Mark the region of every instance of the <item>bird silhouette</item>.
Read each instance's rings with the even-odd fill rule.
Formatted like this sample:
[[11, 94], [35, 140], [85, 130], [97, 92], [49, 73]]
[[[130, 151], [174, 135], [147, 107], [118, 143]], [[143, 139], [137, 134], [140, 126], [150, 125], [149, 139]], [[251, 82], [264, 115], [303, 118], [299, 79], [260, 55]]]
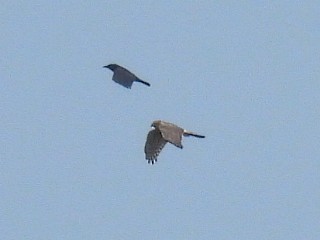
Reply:
[[133, 82], [139, 82], [150, 87], [150, 83], [147, 82], [142, 80], [139, 78], [134, 74], [125, 68], [116, 64], [110, 64], [102, 67], [107, 68], [113, 71], [113, 75], [112, 80], [121, 85], [127, 88], [131, 89]]
[[144, 149], [146, 158], [148, 161], [148, 163], [154, 164], [157, 160], [157, 158], [161, 151], [164, 147], [167, 142], [172, 144], [179, 148], [183, 149], [182, 142], [182, 136], [187, 136], [185, 137], [191, 136], [199, 138], [205, 138], [205, 136], [194, 133], [195, 132], [188, 131], [174, 124], [160, 120], [155, 120], [150, 126], [154, 128], [148, 133]]

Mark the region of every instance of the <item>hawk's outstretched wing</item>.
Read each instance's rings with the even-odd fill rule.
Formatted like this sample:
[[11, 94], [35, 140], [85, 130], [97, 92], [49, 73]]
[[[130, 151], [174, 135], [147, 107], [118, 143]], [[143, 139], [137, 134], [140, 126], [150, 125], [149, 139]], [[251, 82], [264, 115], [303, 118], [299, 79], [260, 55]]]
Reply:
[[157, 129], [153, 129], [148, 133], [144, 151], [145, 151], [146, 158], [148, 161], [148, 163], [154, 164], [157, 160], [157, 158], [163, 148], [167, 142], [162, 136], [159, 130]]

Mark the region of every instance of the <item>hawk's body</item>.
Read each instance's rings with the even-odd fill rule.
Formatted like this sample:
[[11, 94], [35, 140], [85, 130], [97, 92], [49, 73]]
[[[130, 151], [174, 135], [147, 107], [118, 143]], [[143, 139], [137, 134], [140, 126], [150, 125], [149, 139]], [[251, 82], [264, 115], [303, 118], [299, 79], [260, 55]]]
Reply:
[[174, 124], [159, 120], [153, 122], [151, 126], [154, 127], [148, 134], [145, 146], [145, 152], [148, 163], [154, 164], [157, 160], [157, 158], [164, 146], [168, 142], [174, 145], [179, 148], [183, 149], [182, 142], [182, 136], [192, 136], [200, 138], [204, 138], [205, 136], [194, 133], [186, 130]]
[[125, 87], [130, 89], [132, 86], [133, 82], [140, 82], [148, 86], [150, 86], [150, 84], [140, 79], [134, 74], [128, 70], [116, 64], [110, 64], [106, 66], [103, 67], [105, 68], [109, 68], [112, 72], [113, 70], [113, 75], [112, 80], [121, 85]]

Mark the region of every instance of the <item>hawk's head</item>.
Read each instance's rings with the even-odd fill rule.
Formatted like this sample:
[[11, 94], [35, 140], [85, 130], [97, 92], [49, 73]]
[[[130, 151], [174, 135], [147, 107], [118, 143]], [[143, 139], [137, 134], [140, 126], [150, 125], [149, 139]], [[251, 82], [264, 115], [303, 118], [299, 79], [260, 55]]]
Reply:
[[153, 121], [153, 124], [152, 122], [151, 127], [158, 128], [159, 128], [160, 123], [161, 125], [161, 120], [155, 120], [157, 121]]

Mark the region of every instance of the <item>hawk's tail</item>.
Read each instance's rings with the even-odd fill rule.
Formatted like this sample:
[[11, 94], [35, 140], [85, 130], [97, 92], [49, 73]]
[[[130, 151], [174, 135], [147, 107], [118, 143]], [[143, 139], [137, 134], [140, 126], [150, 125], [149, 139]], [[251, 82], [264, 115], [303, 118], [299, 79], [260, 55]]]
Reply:
[[183, 134], [183, 135], [189, 137], [187, 136], [191, 136], [199, 138], [205, 138], [205, 136], [203, 135], [201, 135], [188, 131], [185, 130]]
[[151, 85], [151, 84], [142, 80], [138, 78], [134, 81], [142, 83], [150, 87]]

